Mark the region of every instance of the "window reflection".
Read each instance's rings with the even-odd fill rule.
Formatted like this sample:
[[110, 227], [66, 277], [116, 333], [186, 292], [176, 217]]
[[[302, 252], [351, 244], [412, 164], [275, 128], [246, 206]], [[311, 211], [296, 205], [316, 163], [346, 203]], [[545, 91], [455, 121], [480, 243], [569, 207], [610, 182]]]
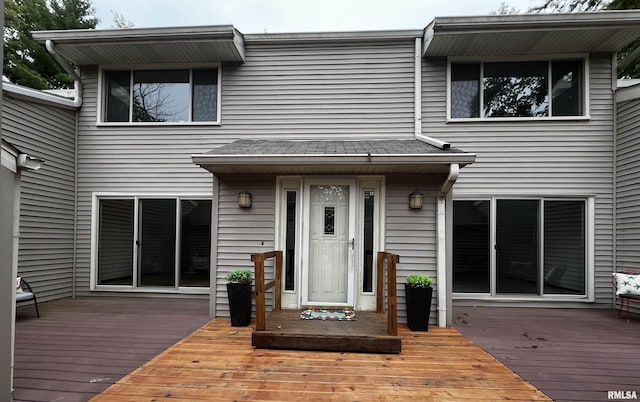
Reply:
[[485, 63], [483, 85], [484, 96], [483, 117], [539, 117], [548, 115], [547, 80], [547, 62], [519, 62], [517, 63]]

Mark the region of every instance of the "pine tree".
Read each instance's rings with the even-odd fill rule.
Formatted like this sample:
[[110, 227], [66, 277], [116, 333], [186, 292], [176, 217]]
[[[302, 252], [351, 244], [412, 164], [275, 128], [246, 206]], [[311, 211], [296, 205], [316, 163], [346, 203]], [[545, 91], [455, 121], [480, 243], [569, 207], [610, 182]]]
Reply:
[[4, 75], [13, 83], [37, 89], [69, 88], [73, 86], [73, 80], [58, 64], [47, 51], [43, 45], [35, 41], [32, 37], [31, 32], [41, 30], [89, 28], [95, 28], [99, 21], [94, 16], [94, 11], [91, 7], [89, 0], [5, 0], [4, 55]]

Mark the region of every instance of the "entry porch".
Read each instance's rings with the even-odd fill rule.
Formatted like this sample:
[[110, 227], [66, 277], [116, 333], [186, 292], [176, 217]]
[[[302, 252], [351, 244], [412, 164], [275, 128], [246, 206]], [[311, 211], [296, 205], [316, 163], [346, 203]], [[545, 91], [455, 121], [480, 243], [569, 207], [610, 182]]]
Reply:
[[[396, 280], [396, 265], [399, 261], [399, 256], [391, 253], [377, 252], [377, 277], [382, 279], [377, 282], [377, 299], [376, 312], [356, 311], [356, 320], [346, 321], [318, 320], [304, 320], [300, 318], [300, 310], [280, 310], [282, 286], [281, 282], [282, 264], [282, 251], [274, 251], [266, 253], [257, 253], [252, 255], [255, 272], [256, 327], [252, 334], [252, 346], [264, 349], [282, 349], [347, 352], [392, 353], [399, 354], [402, 348], [402, 338], [398, 336]], [[265, 283], [265, 259], [274, 258], [274, 272], [272, 281]], [[272, 311], [267, 318], [265, 296], [271, 288], [274, 293], [274, 305]]]

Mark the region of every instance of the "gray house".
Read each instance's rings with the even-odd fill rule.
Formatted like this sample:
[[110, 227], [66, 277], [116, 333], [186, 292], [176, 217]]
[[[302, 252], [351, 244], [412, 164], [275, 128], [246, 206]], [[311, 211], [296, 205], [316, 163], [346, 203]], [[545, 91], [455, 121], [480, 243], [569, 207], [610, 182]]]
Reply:
[[[610, 307], [613, 301], [610, 276], [616, 261], [615, 211], [616, 137], [616, 51], [640, 36], [640, 11], [567, 14], [436, 18], [423, 30], [281, 34], [243, 34], [231, 26], [103, 30], [42, 31], [33, 34], [76, 77], [78, 93], [73, 111], [60, 104], [50, 119], [63, 134], [51, 148], [52, 158], [70, 175], [53, 188], [68, 230], [62, 237], [71, 248], [70, 258], [59, 261], [57, 274], [33, 262], [33, 280], [47, 296], [122, 294], [210, 298], [211, 316], [228, 316], [224, 275], [233, 269], [251, 267], [250, 254], [278, 249], [285, 252], [282, 308], [298, 308], [304, 305], [352, 306], [363, 311], [375, 309], [376, 251], [400, 254], [398, 283], [411, 273], [424, 273], [436, 278], [433, 324], [450, 325], [453, 305], [468, 304]], [[20, 251], [25, 270], [33, 253], [26, 246]], [[399, 287], [399, 319], [405, 320], [403, 289]], [[69, 255], [63, 250], [44, 249], [42, 255]]]

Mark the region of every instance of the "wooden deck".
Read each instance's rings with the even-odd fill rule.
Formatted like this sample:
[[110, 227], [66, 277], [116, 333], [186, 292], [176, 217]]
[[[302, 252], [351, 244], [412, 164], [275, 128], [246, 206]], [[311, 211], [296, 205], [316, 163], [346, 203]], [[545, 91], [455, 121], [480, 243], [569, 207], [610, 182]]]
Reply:
[[250, 343], [252, 328], [230, 327], [228, 320], [214, 320], [97, 396], [94, 401], [208, 400], [339, 401], [403, 401], [410, 400], [457, 401], [471, 400], [480, 401], [531, 401], [550, 400], [543, 394], [453, 329], [432, 328], [429, 332], [415, 333], [400, 325], [399, 331], [403, 341], [403, 351], [400, 355], [253, 349]]
[[552, 309], [530, 308], [464, 307], [455, 307], [453, 311], [456, 322], [454, 327], [522, 377], [557, 401], [609, 401], [608, 391], [624, 391], [635, 392], [640, 398], [640, 316], [634, 314], [629, 325], [625, 318], [617, 318], [617, 312], [610, 309]]
[[98, 394], [120, 379], [208, 322], [208, 300], [196, 300], [161, 298], [93, 297], [69, 298], [39, 304], [41, 317], [37, 319], [33, 306], [25, 306], [17, 309], [14, 381], [14, 401], [86, 401]]
[[377, 314], [373, 312], [356, 312], [356, 321], [336, 321], [300, 320], [300, 310], [282, 310], [272, 312], [266, 320], [266, 329], [262, 331], [252, 331], [252, 346], [263, 349], [283, 349], [379, 353], [401, 353], [402, 341], [400, 336], [387, 336], [387, 318], [385, 314]]
[[[405, 400], [409, 394], [415, 400], [487, 400], [544, 398], [542, 392], [557, 401], [602, 401], [608, 399], [607, 391], [640, 391], [640, 316], [634, 315], [629, 325], [612, 310], [454, 307], [455, 328], [516, 373], [510, 371], [453, 329], [430, 328], [429, 333], [412, 333], [401, 323], [402, 353], [397, 355], [276, 350], [259, 350], [251, 347], [252, 328], [231, 328], [227, 319], [208, 321], [208, 300], [91, 297], [59, 300], [40, 304], [42, 317], [37, 320], [33, 307], [19, 308], [16, 326], [15, 401], [87, 401], [120, 380], [115, 387], [98, 396], [97, 400], [158, 400], [173, 397], [210, 399], [247, 398], [305, 400], [312, 398], [340, 400]], [[168, 348], [185, 337], [175, 348]], [[203, 325], [192, 337], [187, 336]], [[537, 391], [521, 378], [542, 391]]]

